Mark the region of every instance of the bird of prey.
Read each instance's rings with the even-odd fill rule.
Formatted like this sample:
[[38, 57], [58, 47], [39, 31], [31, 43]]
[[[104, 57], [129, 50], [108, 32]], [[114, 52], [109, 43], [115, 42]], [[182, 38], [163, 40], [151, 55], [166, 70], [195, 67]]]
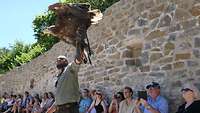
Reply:
[[101, 20], [103, 15], [102, 14], [99, 10], [91, 10], [89, 4], [68, 4], [60, 3], [56, 3], [49, 6], [48, 9], [56, 13], [56, 18], [55, 25], [53, 25], [44, 30], [44, 33], [50, 34], [54, 36], [67, 43], [71, 44], [76, 47], [76, 58], [80, 58], [80, 56], [83, 52], [85, 56], [84, 63], [86, 63], [89, 59], [90, 65], [91, 63], [90, 57], [92, 52], [91, 51], [89, 41], [87, 35], [87, 30], [90, 26], [92, 24], [97, 24], [99, 20]]

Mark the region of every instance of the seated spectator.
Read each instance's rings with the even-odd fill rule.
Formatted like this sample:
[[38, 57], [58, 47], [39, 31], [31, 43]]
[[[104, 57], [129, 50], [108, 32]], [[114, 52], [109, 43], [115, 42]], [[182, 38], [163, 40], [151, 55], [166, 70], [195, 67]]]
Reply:
[[16, 100], [12, 108], [11, 112], [14, 113], [19, 113], [20, 111], [19, 112], [20, 108], [20, 105], [22, 101], [22, 95], [18, 94], [16, 98]]
[[10, 113], [14, 104], [16, 100], [16, 95], [10, 95], [12, 96], [8, 96], [10, 97], [6, 100], [7, 104], [4, 112], [2, 113]]
[[128, 87], [125, 87], [123, 91], [123, 94], [125, 98], [125, 100], [121, 101], [119, 105], [119, 113], [134, 113], [135, 104], [133, 98], [132, 100], [133, 92], [132, 88]]
[[91, 96], [92, 100], [95, 100], [96, 99], [95, 92], [96, 94], [96, 90], [94, 89], [90, 91], [90, 98]]
[[[153, 82], [152, 83], [146, 86], [147, 92], [149, 96], [148, 96], [147, 100], [141, 99], [139, 101], [135, 100], [137, 101], [136, 104], [137, 102], [136, 107], [136, 113], [168, 113], [168, 103], [166, 99], [162, 96], [160, 94], [160, 87], [159, 83]], [[140, 104], [142, 105], [141, 107]], [[139, 109], [139, 105], [140, 107]]]
[[94, 111], [95, 112], [96, 110], [96, 113], [107, 113], [107, 109], [105, 103], [103, 99], [103, 96], [101, 91], [96, 91], [95, 94], [95, 100], [93, 100], [93, 101], [89, 109], [88, 108], [88, 113], [93, 113], [90, 111]]
[[2, 104], [4, 100], [4, 98], [2, 97], [0, 97], [0, 104]]
[[33, 106], [31, 110], [31, 113], [41, 113], [40, 110], [41, 110], [40, 105], [40, 98], [37, 97], [39, 96], [36, 96], [33, 98], [34, 102]]
[[122, 92], [117, 92], [117, 94], [114, 94], [112, 98], [112, 100], [110, 104], [108, 112], [111, 113], [118, 113], [119, 111], [119, 103], [124, 100], [124, 97]]
[[200, 113], [200, 93], [197, 87], [196, 87], [192, 84], [191, 83], [187, 83], [186, 85], [185, 83], [181, 91], [182, 93], [182, 97], [184, 98], [185, 102], [185, 103], [180, 106], [179, 107], [176, 113]]
[[47, 92], [46, 91], [43, 95], [42, 101], [40, 105], [41, 109], [40, 113], [41, 112], [46, 112], [49, 106], [48, 104], [49, 100], [49, 97]]
[[22, 102], [21, 101], [20, 110], [22, 113], [30, 112], [30, 108], [32, 107], [33, 101], [31, 94], [27, 91], [25, 91]]
[[4, 92], [3, 97], [2, 95], [3, 99], [2, 104], [0, 106], [0, 112], [3, 112], [7, 110], [7, 105], [8, 103], [7, 102], [9, 97], [8, 93]]
[[48, 92], [49, 101], [47, 103], [47, 108], [50, 108], [53, 104], [55, 101], [55, 97], [53, 93], [52, 92]]
[[47, 108], [46, 113], [50, 113], [49, 112], [52, 113], [54, 111], [51, 112], [51, 106], [52, 108], [55, 101], [55, 97], [53, 93], [52, 92], [48, 92], [49, 101], [47, 103]]
[[89, 108], [92, 102], [92, 100], [90, 96], [89, 95], [89, 90], [87, 89], [83, 89], [83, 90], [81, 94], [82, 97], [79, 103], [79, 113], [86, 113], [86, 112]]

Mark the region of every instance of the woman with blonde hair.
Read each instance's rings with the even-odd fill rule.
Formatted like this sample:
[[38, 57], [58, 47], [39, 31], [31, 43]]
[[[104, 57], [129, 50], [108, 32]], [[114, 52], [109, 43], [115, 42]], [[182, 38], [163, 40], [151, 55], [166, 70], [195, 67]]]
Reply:
[[[95, 93], [95, 100], [93, 100], [92, 105], [91, 103], [89, 110], [88, 108], [88, 113], [94, 113], [92, 112], [99, 113], [107, 113], [107, 110], [106, 105], [104, 101], [102, 92], [99, 90], [98, 89]], [[94, 109], [96, 110], [93, 110]]]
[[200, 92], [198, 88], [191, 83], [187, 83], [185, 84], [184, 84], [182, 89], [181, 90], [183, 99], [184, 97], [185, 103], [180, 106], [179, 107], [176, 113], [200, 113]]

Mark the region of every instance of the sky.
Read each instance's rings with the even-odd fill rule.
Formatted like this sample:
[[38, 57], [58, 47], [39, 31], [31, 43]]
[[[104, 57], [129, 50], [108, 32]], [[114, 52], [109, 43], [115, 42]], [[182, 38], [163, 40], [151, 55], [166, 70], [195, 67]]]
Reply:
[[32, 26], [32, 22], [37, 15], [41, 14], [46, 11], [47, 11], [49, 5], [50, 5], [59, 1], [60, 0], [2, 0], [0, 4], [0, 48], [6, 47], [7, 48], [14, 44], [15, 41], [22, 41], [27, 44], [31, 44], [35, 42], [36, 41], [34, 36], [32, 35], [34, 34]]

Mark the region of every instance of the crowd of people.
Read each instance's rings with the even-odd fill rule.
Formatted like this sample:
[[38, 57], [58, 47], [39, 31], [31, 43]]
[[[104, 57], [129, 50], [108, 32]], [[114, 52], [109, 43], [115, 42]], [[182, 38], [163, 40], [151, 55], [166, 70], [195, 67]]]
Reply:
[[24, 95], [19, 94], [17, 95], [13, 94], [9, 94], [6, 92], [2, 95], [0, 103], [0, 113], [44, 113], [49, 109], [47, 108], [51, 107], [55, 100], [54, 95], [52, 92], [46, 92], [41, 96], [38, 94], [31, 95], [28, 91], [25, 91]]
[[[138, 98], [133, 98], [133, 94], [135, 91], [130, 87], [124, 87], [124, 88], [122, 92], [118, 92], [114, 94], [113, 95], [110, 103], [106, 100], [105, 96], [102, 92], [98, 90], [94, 90], [90, 92], [88, 91], [90, 90], [86, 89], [82, 90], [82, 97], [79, 103], [79, 113], [169, 113], [169, 106], [168, 102], [166, 98], [162, 96], [160, 92], [161, 88], [160, 84], [156, 82], [152, 82], [145, 87], [147, 94], [147, 98], [137, 97]], [[184, 100], [184, 103], [178, 107], [176, 113], [200, 113], [200, 93], [198, 88], [192, 84], [191, 83], [187, 83], [185, 84], [184, 84], [181, 90], [182, 96]]]
[[[106, 97], [105, 99], [106, 95], [100, 90], [92, 90], [84, 89], [80, 90], [81, 98], [79, 102], [79, 113], [169, 113], [168, 106], [168, 101], [164, 97], [160, 95], [160, 90], [161, 88], [159, 84], [155, 82], [153, 82], [145, 87], [148, 95], [146, 99], [144, 98], [133, 98], [133, 93], [135, 93], [135, 91], [130, 87], [124, 87], [123, 91], [113, 94], [111, 100], [110, 98], [110, 102]], [[31, 95], [30, 93], [26, 91], [23, 96], [19, 94], [17, 95], [13, 94], [9, 95], [9, 94], [5, 92], [2, 96], [0, 103], [0, 113], [48, 113], [48, 109], [52, 106], [55, 101], [54, 94], [51, 92], [45, 92], [41, 97], [39, 94], [35, 94]], [[200, 113], [200, 93], [198, 89], [198, 88], [191, 84], [185, 84], [181, 90], [182, 96], [185, 101], [184, 103], [177, 108], [177, 112], [175, 113]]]
[[[62, 55], [57, 57], [57, 62], [56, 66], [59, 71], [57, 75], [57, 80], [55, 84], [55, 95], [51, 92], [45, 92], [42, 97], [38, 94], [31, 95], [27, 90], [23, 95], [14, 95], [13, 92], [10, 96], [8, 93], [4, 93], [0, 101], [0, 113], [169, 113], [169, 105], [167, 99], [161, 95], [161, 87], [159, 83], [155, 82], [149, 83], [151, 84], [146, 85], [145, 90], [139, 93], [137, 98], [133, 98], [133, 94], [137, 92], [128, 86], [124, 87], [123, 91], [119, 92], [113, 94], [111, 101], [108, 101], [107, 96], [100, 90], [91, 90], [85, 89], [79, 90], [78, 77], [78, 72], [83, 59], [85, 55], [81, 55], [81, 58], [75, 58], [73, 62], [68, 63], [67, 57]], [[185, 102], [177, 108], [177, 113], [200, 113], [200, 93], [197, 87], [190, 83], [191, 84], [184, 84], [181, 90], [182, 96]], [[81, 93], [81, 98], [79, 97]]]

